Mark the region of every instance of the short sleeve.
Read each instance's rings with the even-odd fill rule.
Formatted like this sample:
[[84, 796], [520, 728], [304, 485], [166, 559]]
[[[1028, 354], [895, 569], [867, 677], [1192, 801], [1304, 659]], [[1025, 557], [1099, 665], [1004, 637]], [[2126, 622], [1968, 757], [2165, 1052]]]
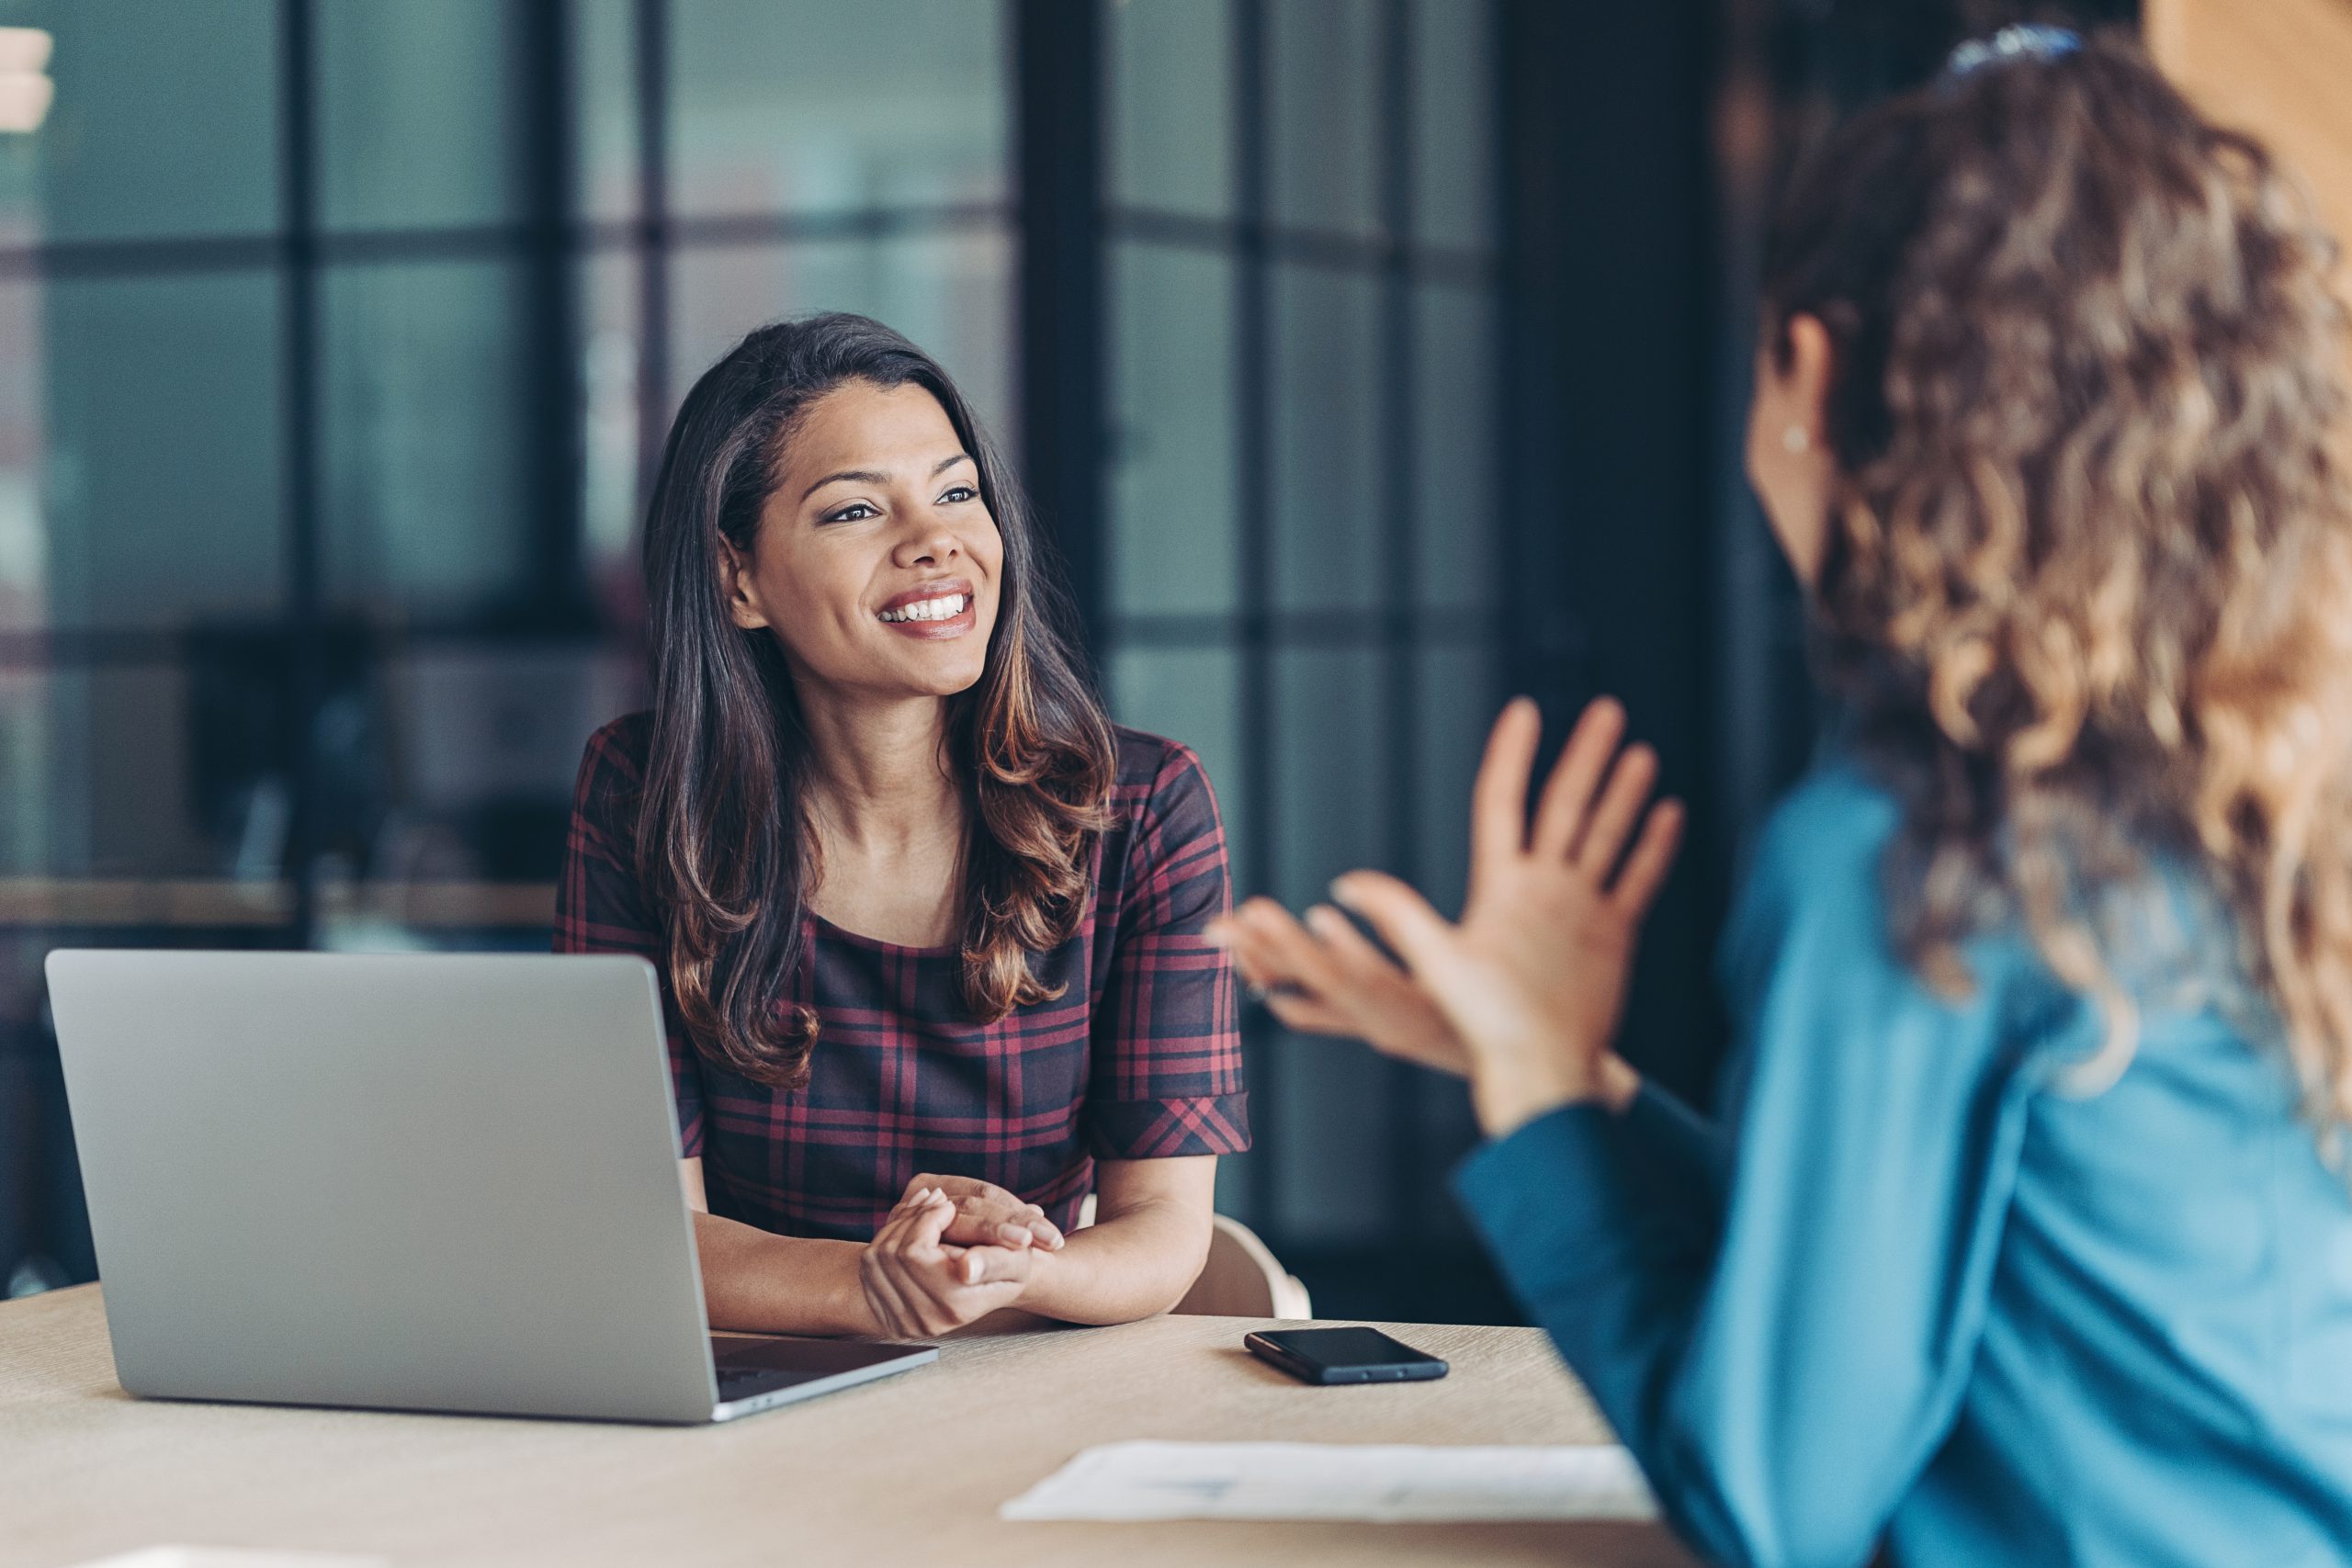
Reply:
[[680, 1019], [667, 968], [662, 923], [651, 910], [635, 869], [637, 802], [641, 792], [648, 716], [639, 715], [608, 725], [590, 738], [579, 773], [557, 897], [553, 949], [559, 953], [633, 953], [652, 961], [658, 972], [682, 1156], [694, 1159], [703, 1153], [704, 1122], [698, 1057]]
[[1240, 1153], [1250, 1145], [1235, 981], [1228, 955], [1204, 939], [1204, 928], [1231, 907], [1223, 829], [1210, 784], [1195, 754], [1170, 742], [1130, 831], [1107, 981], [1091, 1022], [1091, 1067], [1086, 1112], [1090, 1152], [1098, 1158], [1125, 1159]]

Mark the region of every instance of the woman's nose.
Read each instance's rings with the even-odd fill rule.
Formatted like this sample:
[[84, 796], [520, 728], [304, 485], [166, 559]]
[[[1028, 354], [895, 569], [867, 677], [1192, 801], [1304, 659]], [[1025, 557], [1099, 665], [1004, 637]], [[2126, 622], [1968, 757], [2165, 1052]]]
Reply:
[[924, 515], [912, 520], [898, 552], [902, 564], [911, 565], [926, 561], [937, 564], [960, 556], [960, 546], [955, 535], [943, 520], [933, 516]]

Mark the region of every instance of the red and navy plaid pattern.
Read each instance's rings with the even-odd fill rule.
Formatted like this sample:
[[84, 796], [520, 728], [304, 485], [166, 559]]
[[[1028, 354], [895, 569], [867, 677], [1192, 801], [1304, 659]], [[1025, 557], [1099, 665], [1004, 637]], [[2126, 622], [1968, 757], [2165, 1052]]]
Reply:
[[1092, 1184], [1093, 1160], [1239, 1153], [1250, 1145], [1231, 965], [1200, 933], [1231, 902], [1221, 825], [1205, 773], [1189, 749], [1141, 732], [1118, 729], [1113, 824], [1093, 848], [1091, 903], [1071, 940], [1032, 961], [1041, 978], [1068, 987], [1060, 999], [1021, 1008], [993, 1025], [973, 1021], [961, 1004], [961, 959], [953, 950], [912, 949], [845, 932], [811, 915], [794, 996], [818, 1011], [820, 1028], [807, 1087], [789, 1093], [754, 1083], [709, 1061], [688, 1040], [667, 980], [663, 925], [634, 874], [637, 806], [651, 718], [643, 713], [615, 721], [591, 738], [581, 770], [558, 901], [555, 944], [560, 953], [639, 953], [660, 967], [683, 1151], [702, 1157], [711, 1211], [786, 1235], [867, 1240], [916, 1173], [964, 1174], [991, 1181], [1037, 1204], [1067, 1229]]

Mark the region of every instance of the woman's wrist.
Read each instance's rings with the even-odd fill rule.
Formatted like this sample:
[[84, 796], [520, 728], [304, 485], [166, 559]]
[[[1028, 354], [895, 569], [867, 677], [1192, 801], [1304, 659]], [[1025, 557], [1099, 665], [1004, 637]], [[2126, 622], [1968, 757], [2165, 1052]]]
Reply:
[[1510, 1057], [1489, 1057], [1476, 1062], [1472, 1079], [1474, 1109], [1482, 1130], [1490, 1138], [1500, 1138], [1549, 1111], [1574, 1104], [1597, 1103], [1615, 1114], [1622, 1114], [1640, 1089], [1640, 1075], [1614, 1053], [1605, 1052], [1585, 1062], [1562, 1054], [1530, 1053]]

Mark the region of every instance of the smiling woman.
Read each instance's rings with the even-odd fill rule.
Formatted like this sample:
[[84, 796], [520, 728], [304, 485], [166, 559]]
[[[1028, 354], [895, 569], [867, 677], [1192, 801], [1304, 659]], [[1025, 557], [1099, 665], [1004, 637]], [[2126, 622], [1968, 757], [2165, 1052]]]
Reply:
[[[1200, 1269], [1210, 1236], [1215, 1156], [1248, 1146], [1231, 976], [1202, 930], [1229, 904], [1221, 825], [1199, 761], [1182, 745], [1110, 726], [1069, 648], [1061, 604], [1015, 485], [944, 370], [897, 333], [860, 316], [828, 315], [757, 330], [695, 384], [673, 425], [646, 527], [656, 705], [594, 736], [581, 774], [558, 909], [559, 950], [643, 953], [662, 970], [684, 1156], [713, 1324], [763, 1331], [936, 1334], [1006, 1304], [1091, 1323], [1147, 1315], [1175, 1303]], [[1098, 1193], [1098, 1224], [1067, 1237], [1088, 1191]]]

